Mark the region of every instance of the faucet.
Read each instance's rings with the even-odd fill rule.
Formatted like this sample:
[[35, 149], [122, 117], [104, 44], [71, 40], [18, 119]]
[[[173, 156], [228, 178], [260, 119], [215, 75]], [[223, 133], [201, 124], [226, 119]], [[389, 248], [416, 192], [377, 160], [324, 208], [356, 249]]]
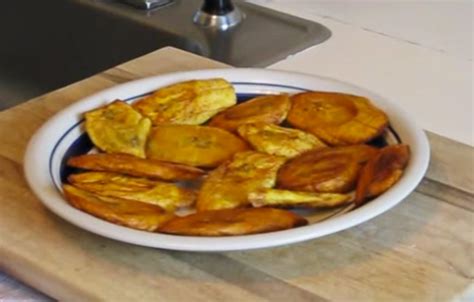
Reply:
[[204, 0], [204, 3], [200, 10], [196, 12], [193, 18], [194, 23], [206, 27], [210, 27], [215, 28], [221, 30], [225, 30], [238, 24], [244, 19], [245, 15], [235, 6], [233, 4], [231, 0]]
[[[212, 28], [224, 31], [231, 27], [235, 26], [243, 20], [245, 16], [238, 7], [234, 6], [231, 0], [204, 0], [202, 7], [193, 15], [193, 22], [198, 25], [208, 28]], [[121, 0], [121, 1], [141, 9], [150, 10], [172, 3], [175, 0]]]

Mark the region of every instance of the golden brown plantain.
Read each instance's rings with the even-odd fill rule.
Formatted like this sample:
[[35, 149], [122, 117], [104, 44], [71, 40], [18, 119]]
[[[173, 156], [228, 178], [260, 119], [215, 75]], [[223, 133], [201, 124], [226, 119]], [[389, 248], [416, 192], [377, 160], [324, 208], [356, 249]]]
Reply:
[[178, 163], [194, 166], [207, 167], [215, 167], [231, 157], [234, 153], [248, 149], [247, 144], [240, 138], [222, 129], [213, 127], [204, 126], [182, 125], [162, 125], [154, 128], [149, 139], [146, 152], [148, 158]]
[[211, 172], [204, 182], [198, 195], [198, 199], [196, 206], [198, 211], [214, 210], [219, 209], [243, 207], [249, 205], [248, 198], [248, 193], [262, 188], [270, 188], [275, 185], [276, 175], [279, 168], [285, 161], [284, 157], [275, 156], [253, 151], [239, 152], [229, 161], [224, 163], [216, 169]]
[[183, 217], [177, 217], [169, 221], [158, 229], [159, 232], [171, 234], [193, 236], [227, 236], [261, 233], [282, 230], [302, 226], [308, 224], [306, 219], [292, 212], [278, 209], [266, 208], [245, 208], [243, 209], [228, 209], [200, 212]]
[[149, 96], [134, 103], [133, 107], [144, 115], [150, 118], [154, 125], [169, 124], [186, 124], [195, 125], [204, 123], [210, 118], [219, 112], [236, 103], [236, 97], [234, 89], [230, 83], [223, 79], [217, 78], [216, 79], [198, 80], [194, 80], [182, 82], [161, 88]]
[[67, 162], [68, 165], [73, 167], [96, 171], [113, 172], [120, 173], [133, 176], [158, 179], [169, 181], [188, 180], [197, 179], [206, 173], [203, 170], [193, 167], [154, 160], [138, 158], [133, 156], [117, 154], [108, 154], [101, 153], [97, 154], [87, 154], [69, 158]]
[[166, 212], [158, 206], [140, 202], [119, 198], [102, 196], [88, 192], [70, 185], [65, 184], [63, 187], [66, 200], [72, 205], [77, 208], [92, 215], [110, 222], [137, 229], [149, 231], [154, 231], [165, 222], [173, 218], [174, 214]]
[[382, 134], [388, 124], [388, 118], [384, 112], [376, 107], [366, 98], [360, 96], [331, 92], [307, 92], [298, 94], [292, 97], [293, 104], [288, 116], [288, 122], [293, 126], [310, 132], [327, 143], [335, 146], [358, 144], [364, 143]]
[[85, 129], [95, 146], [108, 153], [117, 153], [128, 154], [144, 158], [145, 156], [144, 150], [147, 137], [151, 128], [151, 121], [143, 116], [126, 103], [118, 100], [112, 103], [97, 109], [85, 113]]
[[279, 187], [292, 190], [305, 191], [344, 193], [352, 190], [355, 186], [360, 168], [366, 162], [377, 153], [377, 149], [367, 145], [352, 145], [354, 146], [335, 147], [309, 151], [290, 160], [282, 166], [278, 173], [278, 177], [277, 181]]
[[386, 191], [396, 183], [401, 177], [410, 157], [410, 151], [408, 145], [393, 145], [382, 148], [378, 154], [368, 161], [361, 171], [357, 185], [355, 202], [359, 205], [364, 203], [367, 199], [375, 197]]
[[289, 158], [294, 157], [306, 151], [313, 149], [318, 149], [326, 147], [326, 145], [313, 135], [297, 129], [292, 129], [278, 126], [273, 124], [257, 123], [248, 123], [240, 126], [237, 130], [240, 136], [244, 138], [248, 142], [258, 151], [274, 155], [284, 156]]
[[189, 206], [193, 204], [196, 198], [196, 194], [192, 191], [184, 188], [179, 187], [175, 184], [157, 181], [144, 178], [140, 178], [107, 172], [84, 172], [86, 173], [73, 174], [68, 177], [68, 181], [73, 185], [78, 188], [104, 196], [114, 197], [143, 202], [157, 205], [168, 211], [173, 211], [177, 208]]
[[249, 200], [253, 207], [291, 207], [314, 208], [327, 208], [340, 206], [351, 202], [352, 196], [347, 194], [331, 193], [302, 192], [276, 189], [263, 189], [249, 193]]
[[264, 122], [262, 123], [280, 124], [285, 119], [291, 106], [290, 97], [286, 94], [282, 94], [278, 95], [269, 95], [257, 97], [248, 101], [241, 103], [226, 110], [213, 117], [209, 124], [211, 126], [222, 128], [232, 132], [236, 131], [238, 127], [244, 124], [249, 123]]

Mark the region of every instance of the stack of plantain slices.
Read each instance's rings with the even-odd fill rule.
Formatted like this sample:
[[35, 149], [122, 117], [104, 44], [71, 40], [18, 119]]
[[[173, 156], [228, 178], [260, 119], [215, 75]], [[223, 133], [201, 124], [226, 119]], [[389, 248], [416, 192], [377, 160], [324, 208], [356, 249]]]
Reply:
[[[85, 130], [99, 152], [69, 158], [67, 164], [83, 171], [69, 176], [67, 184], [63, 185], [65, 197], [72, 206], [90, 214], [113, 223], [141, 230], [188, 236], [223, 236], [262, 233], [308, 225], [308, 219], [288, 209], [308, 209], [321, 214], [327, 209], [359, 206], [383, 193], [396, 183], [402, 175], [410, 156], [408, 145], [370, 146], [369, 142], [383, 135], [389, 123], [387, 115], [364, 97], [334, 92], [307, 92], [294, 95], [282, 94], [260, 96], [239, 104], [233, 86], [225, 80], [217, 78], [181, 82], [164, 87], [132, 104], [117, 100], [109, 104], [85, 113]], [[180, 209], [188, 209], [191, 214], [181, 215]], [[320, 219], [331, 216], [323, 213]]]

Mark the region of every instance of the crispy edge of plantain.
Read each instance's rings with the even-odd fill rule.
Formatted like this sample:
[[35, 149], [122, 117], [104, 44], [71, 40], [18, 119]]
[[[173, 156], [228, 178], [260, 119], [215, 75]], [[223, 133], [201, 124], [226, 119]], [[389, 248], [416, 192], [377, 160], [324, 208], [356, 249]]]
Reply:
[[181, 187], [173, 183], [166, 182], [121, 174], [108, 172], [84, 172], [68, 175], [68, 182], [78, 188], [100, 195], [138, 201], [160, 206], [167, 211], [172, 212], [179, 208], [191, 206], [196, 201], [197, 195], [193, 190]]
[[72, 167], [95, 171], [112, 172], [120, 173], [133, 176], [164, 180], [167, 181], [192, 180], [199, 178], [208, 172], [199, 168], [185, 165], [150, 159], [145, 159], [123, 154], [113, 154], [99, 153], [97, 154], [88, 154], [71, 157], [67, 161], [67, 165]]
[[[209, 125], [215, 127], [221, 128], [231, 132], [236, 132], [237, 128], [242, 125], [247, 123], [266, 122], [264, 123], [280, 124], [286, 119], [291, 107], [291, 100], [288, 94], [282, 93], [283, 94], [267, 95], [262, 95], [230, 107], [216, 115], [210, 120]], [[267, 108], [274, 107], [273, 111], [261, 111], [251, 115], [240, 114], [239, 110], [244, 110], [253, 109], [252, 106], [258, 107], [260, 102], [265, 102], [272, 97], [276, 99], [272, 107], [267, 104]]]
[[286, 210], [271, 208], [238, 208], [234, 209], [226, 209], [198, 212], [187, 216], [173, 218], [159, 228], [158, 232], [178, 235], [199, 236], [229, 236], [255, 234], [290, 229], [308, 224], [308, 221], [303, 217], [292, 212]]
[[393, 186], [401, 178], [410, 158], [410, 150], [408, 145], [404, 144], [397, 144], [384, 147], [374, 157], [369, 160], [361, 170], [356, 189], [355, 202], [359, 207], [370, 199], [376, 197], [385, 192]]
[[263, 189], [249, 193], [249, 200], [253, 207], [292, 207], [299, 208], [297, 207], [306, 208], [328, 208], [341, 206], [352, 202], [352, 197], [350, 194], [330, 193], [304, 192], [286, 190], [276, 189]]
[[158, 206], [145, 203], [118, 198], [107, 197], [92, 193], [64, 183], [63, 188], [65, 199], [74, 207], [82, 211], [99, 218], [116, 224], [136, 229], [148, 231], [155, 231], [161, 225], [174, 217], [174, 214], [167, 212]]

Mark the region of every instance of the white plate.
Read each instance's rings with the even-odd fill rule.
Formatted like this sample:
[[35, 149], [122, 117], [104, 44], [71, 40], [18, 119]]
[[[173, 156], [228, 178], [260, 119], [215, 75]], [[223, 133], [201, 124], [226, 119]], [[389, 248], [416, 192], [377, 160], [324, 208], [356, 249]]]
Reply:
[[[261, 248], [293, 243], [328, 235], [354, 226], [370, 219], [386, 211], [400, 202], [413, 190], [421, 180], [427, 168], [429, 160], [429, 145], [425, 134], [415, 123], [413, 119], [395, 104], [371, 92], [353, 85], [326, 78], [295, 73], [257, 69], [217, 69], [175, 73], [147, 78], [119, 85], [83, 99], [61, 111], [43, 125], [31, 139], [25, 156], [24, 167], [27, 180], [32, 190], [49, 209], [61, 217], [81, 228], [106, 237], [134, 244], [167, 249], [195, 251], [222, 251]], [[285, 92], [293, 93], [308, 90], [334, 91], [350, 93], [367, 97], [388, 114], [392, 126], [402, 142], [409, 145], [411, 150], [411, 158], [403, 176], [392, 188], [374, 200], [355, 210], [306, 226], [293, 229], [262, 234], [215, 238], [166, 235], [136, 230], [110, 223], [73, 208], [64, 200], [61, 189], [61, 172], [64, 168], [65, 158], [76, 153], [84, 153], [87, 139], [82, 128], [82, 113], [98, 107], [117, 99], [132, 101], [160, 87], [185, 80], [213, 78], [222, 77], [232, 82], [239, 96]]]

